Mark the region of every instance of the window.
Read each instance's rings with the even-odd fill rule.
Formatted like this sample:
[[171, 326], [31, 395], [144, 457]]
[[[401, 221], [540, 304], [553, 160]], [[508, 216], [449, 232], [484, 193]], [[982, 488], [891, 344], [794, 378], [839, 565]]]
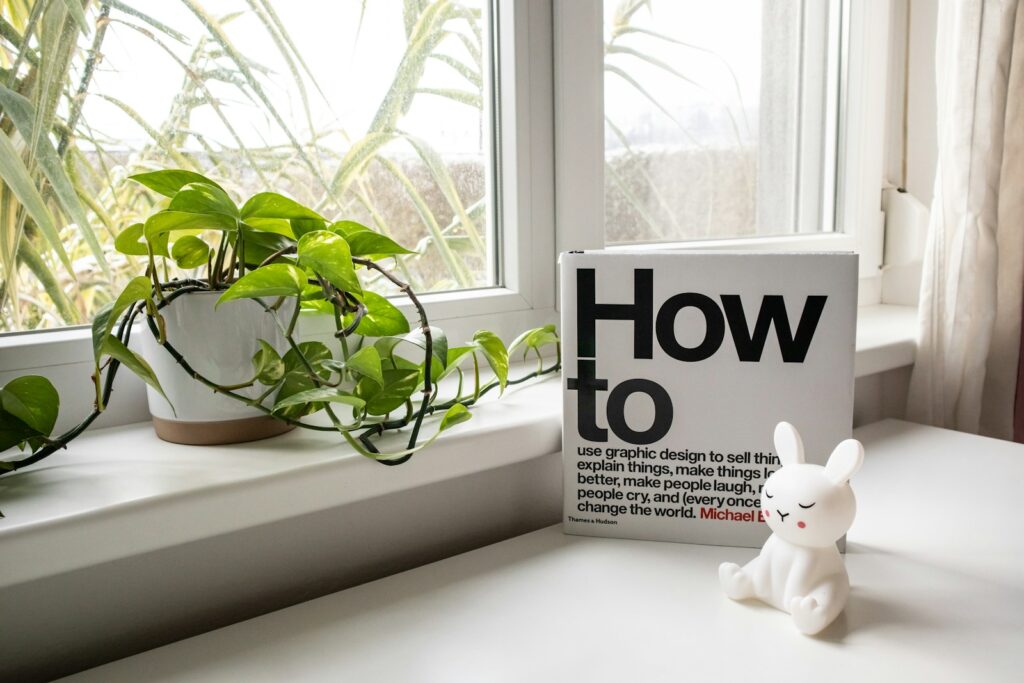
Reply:
[[[115, 275], [106, 278], [86, 234], [10, 119], [9, 102], [0, 102], [6, 139], [53, 218], [56, 237], [28, 219], [5, 165], [0, 235], [0, 332], [84, 323], [109, 294], [117, 277], [134, 271], [110, 252], [110, 239], [131, 212], [145, 212], [153, 199], [124, 180], [135, 169], [193, 161], [232, 183], [239, 196], [261, 185], [260, 174], [299, 199], [385, 229], [423, 253], [409, 267], [430, 315], [453, 338], [466, 338], [483, 326], [510, 340], [523, 328], [557, 321], [557, 253], [571, 249], [713, 246], [717, 248], [857, 250], [860, 255], [862, 283], [878, 277], [882, 251], [880, 199], [887, 72], [889, 2], [773, 0], [751, 3], [536, 0], [373, 1], [255, 0], [125, 0], [86, 6], [87, 34], [78, 33], [47, 140], [65, 156], [83, 213]], [[0, 335], [0, 373], [91, 357], [86, 331], [48, 332], [46, 352], [34, 337]], [[324, 203], [325, 188], [360, 140], [366, 139], [382, 106], [397, 117], [389, 139], [352, 172], [338, 204]], [[403, 65], [417, 17], [448, 11], [415, 79], [400, 82], [398, 101], [386, 97]], [[50, 37], [37, 34], [21, 59], [14, 32], [0, 34], [0, 59], [23, 75]], [[0, 11], [16, 32], [24, 32], [28, 17], [9, 2]], [[613, 35], [615, 17], [624, 17], [631, 30]], [[91, 47], [102, 36], [101, 58], [90, 63]], [[201, 19], [189, 8], [201, 6], [218, 23]], [[63, 12], [68, 3], [49, 2], [47, 12]], [[53, 246], [56, 241], [67, 250], [70, 269]], [[861, 302], [877, 302], [880, 283]]]
[[[152, 211], [160, 197], [127, 178], [134, 173], [168, 167], [190, 168], [221, 181], [238, 201], [268, 188], [287, 194], [331, 217], [361, 221], [419, 252], [402, 263], [403, 274], [418, 291], [461, 290], [500, 285], [495, 217], [491, 4], [483, 0], [460, 0], [450, 3], [342, 0], [144, 2], [140, 0], [86, 5], [83, 31], [66, 4], [36, 1], [27, 7], [45, 6], [42, 21], [33, 23], [18, 3], [3, 3], [2, 14], [11, 28], [0, 41], [0, 59], [14, 72], [2, 103], [7, 173], [2, 190], [0, 333], [83, 324], [145, 265], [114, 250], [114, 236]], [[16, 115], [19, 102], [26, 111], [22, 120]], [[32, 136], [44, 137], [33, 152]]]
[[836, 134], [839, 32], [830, 30], [830, 23], [839, 23], [838, 3], [774, 0], [761, 3], [733, 0], [711, 3], [689, 0], [666, 3], [646, 3], [633, 0], [604, 0], [605, 234], [607, 244], [642, 243], [773, 235], [832, 230]]
[[[559, 250], [605, 248], [688, 248], [856, 251], [860, 256], [860, 278], [867, 286], [860, 303], [879, 301], [883, 239], [880, 194], [883, 174], [889, 14], [889, 3], [772, 1], [739, 4], [608, 0], [604, 3], [564, 2], [554, 4], [557, 225]], [[709, 182], [727, 176], [727, 192]], [[759, 46], [739, 45], [739, 36]]]

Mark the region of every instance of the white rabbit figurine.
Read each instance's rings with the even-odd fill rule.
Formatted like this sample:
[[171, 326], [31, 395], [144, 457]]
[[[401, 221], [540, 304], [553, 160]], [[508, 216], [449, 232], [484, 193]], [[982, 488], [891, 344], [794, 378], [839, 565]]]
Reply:
[[851, 438], [838, 444], [824, 467], [805, 463], [803, 444], [795, 426], [783, 421], [775, 427], [774, 438], [777, 454], [782, 466], [768, 478], [761, 492], [761, 506], [767, 523], [773, 532], [757, 557], [742, 568], [734, 563], [722, 563], [719, 568], [720, 583], [727, 596], [735, 600], [755, 597], [776, 608], [790, 613], [798, 630], [805, 634], [816, 634], [833, 621], [845, 606], [849, 592], [849, 578], [835, 542], [851, 527], [856, 511], [855, 498], [848, 482], [862, 465], [864, 453], [861, 443]]

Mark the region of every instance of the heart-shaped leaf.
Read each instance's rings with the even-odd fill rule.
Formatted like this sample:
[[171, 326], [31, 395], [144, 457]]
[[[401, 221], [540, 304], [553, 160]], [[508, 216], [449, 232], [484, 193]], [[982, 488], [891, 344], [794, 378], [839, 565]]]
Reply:
[[[382, 337], [394, 335], [400, 335], [410, 332], [410, 327], [408, 321], [402, 312], [385, 297], [370, 291], [364, 291], [359, 297], [367, 310], [354, 333], [367, 337]], [[351, 324], [354, 314], [347, 314], [344, 319], [345, 326]]]
[[377, 349], [372, 346], [367, 346], [352, 354], [345, 363], [346, 368], [363, 377], [368, 377], [383, 387], [384, 381], [383, 372], [381, 362], [381, 358]]
[[[38, 433], [23, 422], [0, 408], [0, 453], [12, 447], [24, 444], [34, 437], [39, 437]], [[0, 460], [0, 470], [11, 470], [13, 466], [6, 466], [4, 462]]]
[[[143, 223], [136, 223], [129, 226], [116, 235], [114, 245], [116, 250], [122, 254], [136, 256], [145, 256], [149, 253], [147, 243], [142, 241], [145, 227]], [[161, 256], [168, 256], [167, 246], [169, 233], [164, 232], [158, 235], [149, 243], [153, 248], [154, 255]]]
[[114, 326], [126, 310], [135, 302], [147, 299], [151, 296], [152, 286], [148, 278], [144, 276], [139, 276], [130, 280], [114, 302], [103, 307], [96, 315], [92, 324], [92, 342], [95, 362], [98, 366], [105, 341], [112, 332]]
[[[426, 337], [422, 330], [418, 328], [401, 337], [385, 337], [376, 341], [374, 345], [383, 356], [392, 357], [395, 349], [401, 342], [408, 342], [426, 351]], [[442, 370], [447, 364], [448, 352], [448, 344], [446, 334], [439, 328], [430, 326], [432, 355]]]
[[184, 186], [190, 183], [204, 183], [222, 189], [217, 183], [196, 172], [178, 169], [170, 169], [131, 175], [130, 178], [166, 197], [172, 197]]
[[382, 234], [370, 231], [361, 231], [350, 235], [345, 238], [349, 244], [352, 256], [365, 256], [382, 257], [417, 253], [403, 247], [389, 237]]
[[340, 290], [358, 294], [362, 292], [361, 284], [354, 269], [348, 244], [344, 238], [325, 230], [321, 230], [304, 234], [298, 241], [298, 263], [314, 271]]
[[374, 380], [364, 377], [357, 383], [355, 393], [366, 401], [366, 412], [371, 415], [384, 415], [402, 406], [419, 386], [420, 374], [417, 370], [383, 370], [383, 383], [379, 384]]
[[252, 196], [241, 209], [241, 216], [243, 220], [250, 218], [313, 219], [323, 221], [322, 216], [292, 199], [273, 192], [264, 192]]
[[202, 240], [195, 236], [187, 235], [177, 239], [173, 245], [171, 252], [171, 256], [182, 269], [191, 269], [207, 264], [210, 247]]
[[[279, 402], [300, 393], [318, 388], [316, 384], [305, 373], [293, 372], [287, 372], [275, 399]], [[304, 403], [281, 407], [279, 411], [275, 407], [275, 411], [278, 415], [291, 419], [296, 419], [316, 411], [320, 408], [314, 404]]]
[[237, 220], [239, 213], [238, 208], [224, 190], [217, 186], [201, 182], [195, 182], [183, 186], [173, 197], [168, 207], [168, 211], [202, 214], [222, 214]]
[[471, 419], [472, 415], [467, 407], [460, 403], [456, 403], [448, 409], [442, 418], [439, 427], [439, 432], [445, 431], [456, 425], [467, 421]]
[[478, 346], [498, 380], [502, 392], [507, 384], [509, 366], [509, 362], [507, 349], [499, 337], [491, 331], [481, 330], [474, 334], [473, 341]]
[[247, 298], [256, 298], [272, 296], [292, 296], [299, 297], [302, 293], [307, 279], [305, 273], [295, 266], [285, 263], [274, 263], [248, 273], [231, 285], [218, 300], [217, 305], [236, 299]]
[[13, 379], [0, 390], [0, 408], [6, 413], [12, 416], [39, 435], [47, 436], [51, 434], [56, 422], [59, 411], [60, 400], [59, 395], [48, 379], [40, 376], [30, 375]]
[[274, 347], [264, 340], [258, 339], [259, 348], [252, 358], [256, 381], [267, 386], [274, 386], [283, 379], [286, 369], [283, 361]]
[[359, 232], [373, 232], [370, 228], [358, 222], [349, 220], [337, 221], [327, 226], [327, 229], [338, 234], [347, 239], [349, 237]]
[[439, 375], [438, 379], [442, 379], [453, 373], [456, 370], [463, 359], [477, 349], [478, 347], [474, 345], [465, 346], [450, 348], [447, 355], [447, 362], [443, 372]]
[[317, 218], [292, 218], [289, 222], [291, 232], [296, 239], [300, 238], [307, 233], [325, 229], [327, 223], [323, 219]]
[[[323, 379], [329, 378], [331, 372], [323, 367], [323, 362], [332, 359], [332, 354], [328, 347], [321, 342], [311, 341], [297, 344], [299, 351], [313, 369], [315, 373]], [[307, 374], [308, 372], [305, 364], [293, 348], [288, 350], [283, 358], [286, 374], [296, 373]]]
[[[295, 245], [295, 241], [288, 236], [272, 232], [267, 232], [254, 229], [245, 222], [239, 226], [241, 235], [244, 242], [244, 256], [246, 264], [252, 266], [258, 266], [273, 254], [287, 248]], [[293, 259], [286, 256], [282, 256], [274, 262], [289, 262]], [[233, 233], [229, 233], [229, 238], [233, 243], [237, 236]]]
[[361, 410], [365, 404], [364, 400], [352, 394], [333, 387], [320, 387], [296, 393], [276, 402], [273, 409], [275, 413], [281, 410], [294, 406], [313, 404], [327, 402], [349, 405], [355, 410]]
[[120, 362], [161, 395], [171, 405], [172, 411], [176, 413], [173, 405], [167, 397], [157, 377], [149, 364], [140, 356], [129, 349], [116, 337], [109, 334], [103, 345], [102, 353], [111, 356]]
[[155, 243], [160, 235], [178, 230], [189, 229], [228, 231], [237, 231], [237, 220], [224, 214], [204, 214], [175, 211], [160, 211], [150, 216], [146, 221], [144, 229], [145, 239], [151, 243]]
[[520, 348], [524, 348], [524, 357], [530, 348], [539, 348], [546, 345], [559, 342], [555, 324], [549, 324], [544, 326], [524, 331], [508, 346], [508, 355], [511, 356]]

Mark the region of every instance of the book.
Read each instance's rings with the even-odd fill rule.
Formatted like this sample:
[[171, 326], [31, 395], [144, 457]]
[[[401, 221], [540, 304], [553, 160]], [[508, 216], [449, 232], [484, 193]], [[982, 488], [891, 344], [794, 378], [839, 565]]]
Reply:
[[570, 534], [757, 547], [771, 534], [761, 516], [760, 491], [767, 476], [779, 466], [771, 439], [777, 422], [790, 421], [803, 435], [808, 461], [823, 465], [834, 447], [852, 434], [858, 266], [855, 253], [789, 253], [593, 251], [561, 255], [561, 303], [563, 354], [563, 394], [564, 530]]

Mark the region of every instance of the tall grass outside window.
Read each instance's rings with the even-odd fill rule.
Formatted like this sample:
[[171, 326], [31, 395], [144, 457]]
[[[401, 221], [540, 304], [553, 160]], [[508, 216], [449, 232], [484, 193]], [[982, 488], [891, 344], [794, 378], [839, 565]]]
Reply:
[[85, 324], [145, 264], [114, 251], [115, 236], [159, 206], [161, 198], [127, 178], [135, 173], [169, 167], [193, 169], [217, 180], [238, 199], [266, 189], [288, 194], [326, 216], [362, 222], [416, 251], [396, 266], [418, 292], [496, 286], [497, 258], [492, 206], [491, 10], [487, 0], [109, 0], [0, 0], [0, 285], [0, 333]]

